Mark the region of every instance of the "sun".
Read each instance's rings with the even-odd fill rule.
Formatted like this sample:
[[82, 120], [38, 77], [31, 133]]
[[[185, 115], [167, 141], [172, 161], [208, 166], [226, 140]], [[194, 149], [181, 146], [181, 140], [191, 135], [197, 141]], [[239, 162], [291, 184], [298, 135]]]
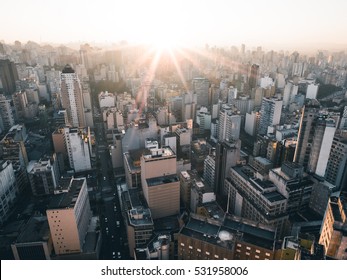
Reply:
[[156, 39], [151, 42], [151, 44], [156, 51], [163, 52], [168, 51], [172, 51], [178, 47], [177, 41], [172, 37], [170, 39], [170, 36], [158, 36]]

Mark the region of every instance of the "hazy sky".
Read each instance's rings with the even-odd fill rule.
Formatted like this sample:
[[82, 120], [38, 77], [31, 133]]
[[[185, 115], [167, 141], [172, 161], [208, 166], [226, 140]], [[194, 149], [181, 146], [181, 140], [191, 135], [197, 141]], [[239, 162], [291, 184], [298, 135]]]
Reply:
[[99, 0], [95, 1], [55, 0], [0, 0], [0, 39], [12, 44], [16, 40], [27, 41], [63, 43], [80, 41], [101, 42], [101, 43], [124, 40], [131, 42], [148, 43], [154, 43], [200, 45], [208, 44], [221, 46], [246, 44], [246, 46], [262, 46], [275, 49], [284, 48], [310, 48], [319, 49], [331, 47], [340, 48], [347, 46], [347, 0], [331, 0], [327, 1], [315, 0], [204, 0], [197, 1], [193, 0], [156, 1], [152, 0]]

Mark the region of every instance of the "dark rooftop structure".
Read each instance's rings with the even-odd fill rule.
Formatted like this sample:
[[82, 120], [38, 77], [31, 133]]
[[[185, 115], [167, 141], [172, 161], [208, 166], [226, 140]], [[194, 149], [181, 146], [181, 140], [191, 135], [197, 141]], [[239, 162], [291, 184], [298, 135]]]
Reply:
[[[77, 198], [85, 180], [87, 180], [84, 178], [71, 178], [67, 179], [62, 179], [62, 183], [61, 181], [60, 186], [55, 192], [55, 193], [59, 193], [53, 196], [51, 202], [48, 207], [48, 209], [65, 208], [72, 208], [74, 207], [77, 200]], [[66, 183], [70, 180], [69, 184]]]
[[180, 233], [197, 239], [203, 240], [209, 243], [231, 249], [236, 241], [241, 241], [265, 248], [269, 250], [273, 250], [276, 236], [276, 232], [274, 228], [268, 227], [245, 219], [230, 215], [226, 216], [223, 221], [218, 221], [210, 219], [203, 219], [195, 215], [191, 215], [188, 223], [181, 229]]
[[75, 73], [74, 69], [70, 66], [72, 65], [67, 64], [63, 69], [62, 72], [63, 74], [74, 73]]
[[173, 183], [174, 182], [178, 182], [179, 180], [176, 174], [172, 175], [158, 177], [147, 179], [146, 180], [149, 188], [150, 187], [165, 184]]
[[32, 216], [18, 237], [16, 241], [16, 243], [24, 243], [33, 242], [46, 241], [49, 239], [50, 233], [48, 222], [46, 216]]

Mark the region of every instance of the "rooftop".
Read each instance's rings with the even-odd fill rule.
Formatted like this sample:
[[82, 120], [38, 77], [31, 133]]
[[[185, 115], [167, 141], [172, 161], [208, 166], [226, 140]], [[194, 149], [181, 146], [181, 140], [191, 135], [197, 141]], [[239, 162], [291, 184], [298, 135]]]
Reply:
[[238, 240], [259, 246], [271, 250], [273, 249], [275, 237], [275, 229], [261, 225], [253, 223], [247, 220], [241, 219], [234, 216], [226, 216], [223, 221], [217, 221], [209, 219], [204, 219], [196, 215], [191, 215], [189, 222], [181, 229], [180, 233], [215, 245], [231, 249], [236, 240]]
[[17, 239], [16, 243], [41, 242], [40, 241], [46, 242], [49, 239], [50, 233], [48, 222], [46, 216], [32, 216], [21, 232]]
[[57, 189], [58, 193], [53, 196], [50, 204], [47, 209], [51, 209], [74, 208], [76, 202], [84, 182], [86, 182], [86, 178], [71, 178], [68, 187], [66, 184], [66, 179], [59, 189]]
[[172, 175], [163, 176], [147, 179], [146, 179], [148, 187], [149, 187], [166, 184], [177, 182], [179, 182], [179, 180], [176, 174], [174, 174]]

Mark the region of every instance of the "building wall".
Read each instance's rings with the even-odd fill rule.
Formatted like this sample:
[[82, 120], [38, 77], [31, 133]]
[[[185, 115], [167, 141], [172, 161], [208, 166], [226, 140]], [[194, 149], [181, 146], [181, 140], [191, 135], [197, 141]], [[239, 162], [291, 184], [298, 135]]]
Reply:
[[83, 102], [82, 90], [80, 82], [76, 73], [64, 73], [65, 67], [61, 75], [61, 95], [62, 107], [67, 110], [68, 118], [70, 125], [76, 127], [84, 127], [85, 125], [84, 107]]
[[141, 159], [141, 173], [143, 174], [143, 178], [147, 179], [157, 177], [174, 174], [176, 174], [176, 156], [170, 157], [171, 158], [166, 157], [162, 156], [164, 157], [153, 158], [149, 160], [144, 160], [143, 156]]
[[12, 164], [10, 161], [0, 161], [0, 224], [2, 224], [7, 220], [10, 213], [11, 208], [15, 198], [16, 198], [16, 183], [15, 176]]
[[180, 202], [180, 186], [179, 182], [175, 182], [156, 186], [152, 186], [148, 187], [148, 191], [147, 202], [152, 214], [152, 218], [155, 219], [164, 217], [172, 215], [176, 215], [179, 214]]
[[[346, 214], [344, 210], [340, 199], [336, 197], [331, 197], [327, 206], [324, 219], [322, 225], [319, 242], [319, 244], [323, 245], [325, 249], [325, 255], [335, 258], [339, 255], [339, 257], [343, 258], [347, 258], [347, 253], [341, 254], [341, 249], [345, 251], [345, 247], [340, 247], [344, 244], [347, 244], [345, 239], [341, 242], [344, 235], [343, 230], [343, 224], [346, 228]], [[335, 219], [339, 216], [338, 220]]]
[[235, 250], [233, 259], [238, 260], [270, 260], [274, 259], [274, 251], [272, 250], [267, 249], [248, 243], [240, 241], [237, 241], [235, 246]]
[[182, 234], [178, 234], [178, 259], [181, 260], [233, 260], [233, 250], [218, 246], [208, 242], [188, 236]]
[[51, 235], [55, 252], [55, 254], [61, 254], [78, 253], [82, 250], [81, 246], [75, 213], [73, 208], [69, 208], [67, 209], [57, 209], [47, 210], [47, 215], [49, 226], [51, 231]]

